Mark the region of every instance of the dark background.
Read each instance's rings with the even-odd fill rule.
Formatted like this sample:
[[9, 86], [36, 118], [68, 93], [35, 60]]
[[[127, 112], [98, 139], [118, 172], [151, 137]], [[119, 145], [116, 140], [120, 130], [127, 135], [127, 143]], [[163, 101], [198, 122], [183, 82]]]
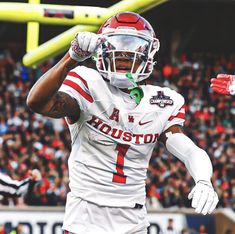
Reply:
[[[152, 9], [142, 15], [151, 23], [155, 30], [157, 35], [161, 42], [161, 49], [160, 53], [168, 53], [173, 33], [178, 32], [180, 33], [180, 50], [184, 52], [207, 52], [231, 54], [235, 52], [235, 0], [172, 0]], [[25, 54], [26, 29], [26, 24], [20, 23], [12, 23], [0, 21], [0, 49], [8, 49], [15, 50], [17, 55], [20, 56]], [[108, 7], [118, 2], [117, 0], [104, 0], [100, 1], [94, 0], [42, 0], [41, 3], [50, 4], [59, 4], [97, 6], [104, 7]], [[70, 28], [66, 26], [42, 25], [40, 27], [40, 44], [50, 39], [68, 29]], [[21, 1], [6, 1], [9, 2], [18, 2], [27, 3], [27, 1]]]

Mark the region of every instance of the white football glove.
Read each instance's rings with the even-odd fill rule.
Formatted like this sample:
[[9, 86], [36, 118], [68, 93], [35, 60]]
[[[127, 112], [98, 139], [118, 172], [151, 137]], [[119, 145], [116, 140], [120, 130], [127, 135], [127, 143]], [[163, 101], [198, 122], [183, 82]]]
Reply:
[[218, 197], [217, 193], [215, 192], [211, 182], [205, 181], [198, 181], [195, 186], [189, 194], [188, 197], [188, 199], [192, 199], [192, 207], [195, 208], [195, 212], [198, 213], [200, 213], [204, 215], [209, 214], [211, 214], [216, 207], [217, 204], [219, 200]]
[[72, 59], [79, 62], [83, 61], [92, 56], [95, 52], [97, 48], [104, 40], [105, 39], [101, 36], [91, 32], [78, 32], [75, 37], [71, 43], [71, 46], [69, 50], [69, 54]]

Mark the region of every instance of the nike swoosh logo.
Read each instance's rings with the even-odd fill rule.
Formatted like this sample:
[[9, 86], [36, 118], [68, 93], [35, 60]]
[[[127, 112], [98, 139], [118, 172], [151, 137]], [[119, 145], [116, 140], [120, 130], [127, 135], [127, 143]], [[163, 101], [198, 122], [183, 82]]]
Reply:
[[151, 120], [149, 121], [143, 122], [139, 121], [139, 125], [144, 125], [149, 123], [153, 121]]

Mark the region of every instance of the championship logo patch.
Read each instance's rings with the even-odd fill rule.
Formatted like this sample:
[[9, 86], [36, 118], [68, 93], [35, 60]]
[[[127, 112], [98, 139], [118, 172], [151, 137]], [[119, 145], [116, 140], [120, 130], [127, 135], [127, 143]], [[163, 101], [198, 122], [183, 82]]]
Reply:
[[164, 95], [164, 92], [162, 91], [158, 91], [156, 96], [152, 96], [152, 98], [150, 98], [150, 104], [154, 105], [155, 104], [162, 108], [163, 108], [168, 105], [173, 105], [173, 100], [169, 98], [171, 97], [169, 96]]

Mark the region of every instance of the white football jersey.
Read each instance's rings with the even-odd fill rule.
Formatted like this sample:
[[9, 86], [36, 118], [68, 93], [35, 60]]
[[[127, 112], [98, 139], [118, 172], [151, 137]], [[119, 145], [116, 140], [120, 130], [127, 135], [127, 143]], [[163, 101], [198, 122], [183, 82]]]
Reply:
[[145, 186], [146, 174], [150, 158], [156, 142], [161, 133], [173, 125], [183, 125], [185, 117], [184, 102], [184, 98], [172, 89], [149, 85], [142, 85], [144, 96], [139, 105], [136, 105], [134, 100], [130, 98], [128, 94], [113, 86], [106, 82], [96, 70], [81, 66], [79, 66], [69, 72], [59, 91], [65, 92], [77, 100], [81, 110], [79, 121], [73, 124], [68, 124], [71, 134], [72, 144], [72, 148], [69, 160], [69, 171], [71, 192], [82, 199], [95, 203], [102, 206], [121, 207], [134, 207], [138, 204], [145, 205]]

